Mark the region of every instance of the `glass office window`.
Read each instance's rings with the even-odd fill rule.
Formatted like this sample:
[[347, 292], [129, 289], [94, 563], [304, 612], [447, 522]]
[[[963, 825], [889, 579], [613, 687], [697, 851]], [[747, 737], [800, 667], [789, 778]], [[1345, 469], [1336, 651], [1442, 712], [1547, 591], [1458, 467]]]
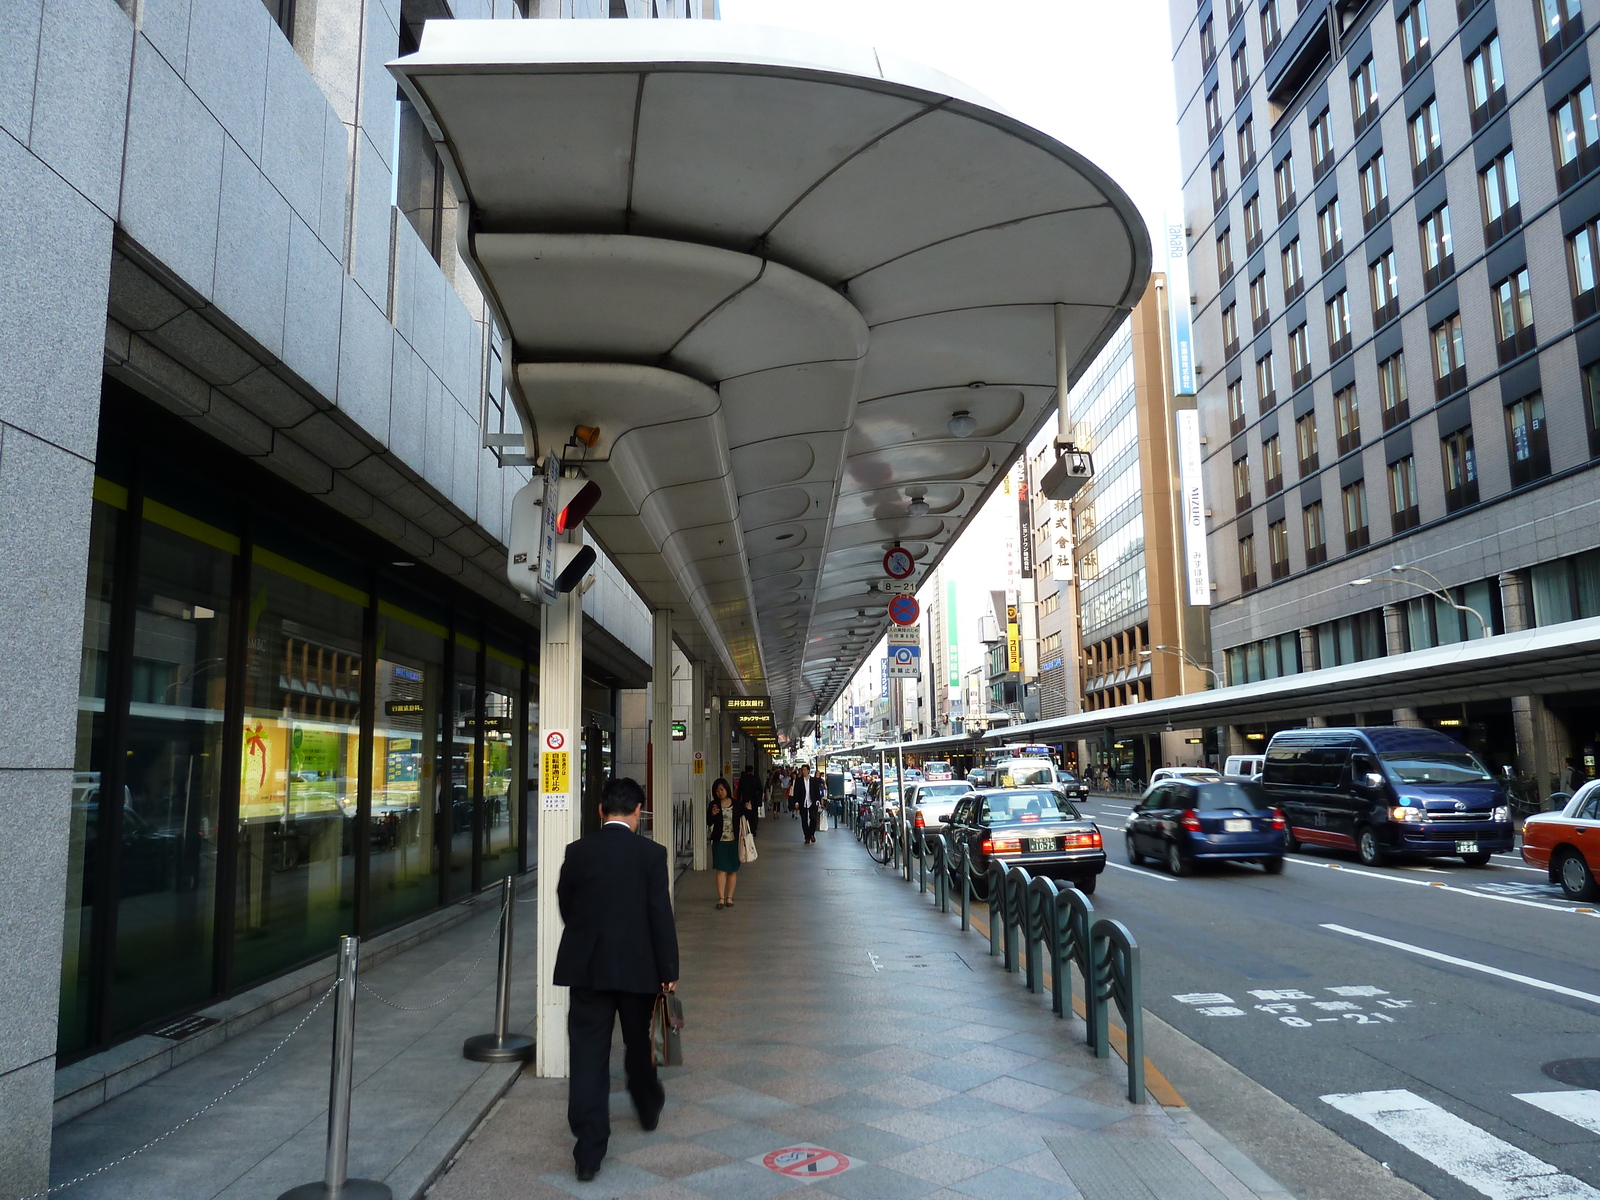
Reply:
[[73, 785], [70, 815], [58, 1041], [58, 1053], [72, 1053], [90, 1041], [91, 995], [93, 972], [90, 950], [98, 867], [96, 842], [99, 789], [106, 744], [105, 713], [111, 632], [114, 559], [118, 535], [125, 516], [116, 506], [97, 497], [92, 506]]
[[448, 746], [447, 794], [444, 807], [449, 821], [447, 897], [453, 898], [468, 894], [473, 888], [473, 847], [483, 781], [475, 760], [479, 710], [476, 674], [478, 643], [458, 634], [454, 648], [453, 710], [449, 717], [451, 733]]
[[442, 730], [443, 664], [446, 629], [383, 603], [378, 617], [369, 866], [370, 926], [378, 930], [428, 910], [438, 902], [434, 833], [437, 747]]
[[133, 1028], [212, 993], [217, 839], [222, 777], [229, 600], [236, 542], [224, 549], [149, 520], [153, 512], [212, 539], [232, 541], [157, 506], [147, 504], [140, 540], [127, 730], [112, 1005], [114, 1030]]
[[521, 799], [516, 777], [521, 735], [517, 725], [517, 702], [520, 668], [492, 649], [488, 653], [486, 667], [487, 688], [484, 698], [484, 755], [483, 880], [486, 884], [515, 873], [522, 822]]
[[246, 671], [235, 929], [235, 979], [240, 982], [262, 977], [333, 949], [335, 937], [354, 931], [353, 891], [362, 625], [365, 596], [275, 555], [257, 549], [252, 574]]

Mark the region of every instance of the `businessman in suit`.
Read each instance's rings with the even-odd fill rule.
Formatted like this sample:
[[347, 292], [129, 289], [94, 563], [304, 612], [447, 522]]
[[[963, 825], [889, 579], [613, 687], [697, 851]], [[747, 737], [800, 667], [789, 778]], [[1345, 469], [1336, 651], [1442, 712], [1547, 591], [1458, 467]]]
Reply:
[[826, 783], [822, 778], [811, 776], [809, 767], [803, 765], [796, 786], [800, 807], [800, 816], [805, 843], [814, 844], [822, 805], [826, 797]]
[[668, 883], [668, 858], [664, 847], [637, 833], [644, 791], [634, 779], [618, 778], [606, 783], [600, 802], [602, 828], [568, 845], [557, 887], [558, 908], [565, 924], [556, 959], [553, 983], [571, 988], [568, 1024], [570, 1063], [568, 1120], [576, 1140], [573, 1163], [580, 1182], [594, 1179], [609, 1142], [610, 1056], [613, 1026], [620, 1020], [624, 1044], [627, 1087], [645, 1131], [655, 1130], [666, 1097], [652, 1058], [650, 1023], [655, 998], [664, 991], [675, 991], [679, 973], [678, 945]]

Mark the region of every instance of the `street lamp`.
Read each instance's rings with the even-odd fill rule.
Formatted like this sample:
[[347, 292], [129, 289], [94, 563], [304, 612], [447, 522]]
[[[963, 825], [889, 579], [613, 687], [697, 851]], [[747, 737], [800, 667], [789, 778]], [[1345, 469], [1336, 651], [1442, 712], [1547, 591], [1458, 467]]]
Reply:
[[1392, 571], [1414, 571], [1428, 576], [1438, 587], [1434, 588], [1414, 580], [1383, 576], [1357, 579], [1350, 581], [1350, 586], [1364, 586], [1381, 582], [1388, 582], [1411, 586], [1431, 596], [1458, 611], [1471, 614], [1479, 622], [1483, 638], [1493, 637], [1492, 631], [1482, 613], [1474, 608], [1457, 603], [1449, 594], [1445, 585], [1433, 574], [1421, 568], [1407, 565], [1396, 565], [1385, 569]]
[[[1156, 645], [1153, 650], [1165, 652], [1181, 658], [1186, 664], [1211, 676], [1214, 686], [1219, 688], [1223, 686], [1219, 675], [1215, 670], [1197, 662], [1182, 652], [1179, 648], [1165, 645]], [[1139, 656], [1143, 659], [1152, 659], [1152, 651], [1148, 649], [1139, 652]]]

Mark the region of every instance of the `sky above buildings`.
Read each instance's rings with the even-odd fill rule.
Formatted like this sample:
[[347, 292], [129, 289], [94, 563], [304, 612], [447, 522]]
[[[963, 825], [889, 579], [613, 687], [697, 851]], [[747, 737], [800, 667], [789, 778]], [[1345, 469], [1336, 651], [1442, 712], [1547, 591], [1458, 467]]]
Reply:
[[920, 0], [720, 0], [723, 21], [788, 27], [881, 47], [948, 73], [990, 96], [1007, 111], [1068, 144], [1108, 172], [1140, 207], [1156, 241], [1165, 211], [1175, 209], [1180, 177], [1173, 96], [1169, 18], [1164, 0]]

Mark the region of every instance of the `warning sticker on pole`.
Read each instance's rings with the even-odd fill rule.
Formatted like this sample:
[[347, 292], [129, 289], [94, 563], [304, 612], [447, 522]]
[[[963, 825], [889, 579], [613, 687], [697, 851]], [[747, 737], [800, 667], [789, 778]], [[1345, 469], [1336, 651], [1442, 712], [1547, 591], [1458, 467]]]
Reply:
[[561, 810], [569, 807], [571, 788], [571, 752], [566, 750], [544, 750], [541, 755], [541, 784], [540, 788], [544, 810]]
[[781, 1175], [804, 1180], [839, 1175], [856, 1164], [846, 1155], [809, 1145], [791, 1147], [771, 1152], [760, 1159], [750, 1159]]

